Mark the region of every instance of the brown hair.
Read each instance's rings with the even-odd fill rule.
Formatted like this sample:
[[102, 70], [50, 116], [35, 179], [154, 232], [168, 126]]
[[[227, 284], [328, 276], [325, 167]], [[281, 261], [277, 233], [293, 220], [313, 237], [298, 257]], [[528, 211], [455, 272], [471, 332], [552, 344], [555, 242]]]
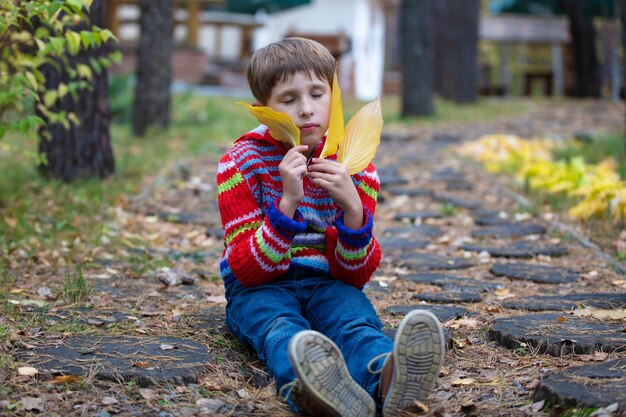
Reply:
[[270, 44], [256, 51], [253, 55], [247, 69], [247, 76], [250, 88], [255, 98], [263, 104], [267, 104], [273, 88], [279, 83], [299, 72], [312, 73], [319, 78], [328, 82], [332, 86], [336, 62], [334, 58], [326, 47], [315, 41], [308, 39], [296, 37], [290, 37]]

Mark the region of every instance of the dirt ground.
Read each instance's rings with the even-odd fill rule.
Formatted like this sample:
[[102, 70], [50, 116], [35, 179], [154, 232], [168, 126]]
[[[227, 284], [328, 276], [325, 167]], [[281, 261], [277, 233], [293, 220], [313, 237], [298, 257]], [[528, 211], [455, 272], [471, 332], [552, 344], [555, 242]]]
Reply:
[[[0, 318], [0, 324], [13, 331], [0, 348], [5, 364], [0, 363], [0, 416], [193, 416], [197, 415], [292, 416], [290, 410], [276, 398], [276, 389], [261, 363], [232, 337], [223, 324], [225, 302], [217, 262], [223, 247], [216, 201], [215, 176], [218, 157], [210, 154], [193, 162], [165, 169], [158, 178], [152, 178], [138, 196], [119, 205], [111, 238], [124, 240], [124, 245], [97, 251], [82, 272], [92, 287], [85, 310], [70, 306], [54, 306], [48, 310], [31, 305], [16, 305]], [[564, 410], [531, 397], [543, 377], [579, 365], [598, 364], [614, 359], [626, 359], [626, 346], [607, 352], [600, 350], [586, 354], [548, 355], [528, 344], [508, 349], [489, 337], [489, 329], [498, 318], [524, 315], [529, 312], [503, 307], [507, 301], [531, 299], [536, 296], [594, 292], [625, 294], [625, 278], [598, 251], [609, 252], [620, 230], [612, 230], [612, 237], [595, 238], [589, 225], [573, 223], [561, 213], [523, 206], [520, 191], [508, 180], [487, 175], [476, 165], [459, 157], [453, 150], [456, 144], [489, 133], [515, 133], [526, 137], [560, 135], [618, 129], [623, 120], [623, 106], [605, 102], [539, 103], [531, 115], [487, 122], [454, 124], [410, 130], [399, 125], [387, 128], [375, 161], [383, 180], [376, 217], [376, 235], [382, 237], [390, 227], [405, 226], [410, 222], [393, 219], [397, 214], [425, 210], [443, 214], [420, 222], [442, 232], [434, 237], [419, 237], [428, 243], [421, 249], [412, 248], [385, 252], [382, 264], [365, 291], [379, 313], [386, 328], [395, 328], [403, 316], [388, 313], [387, 307], [420, 304], [414, 294], [443, 292], [440, 286], [404, 280], [414, 271], [400, 260], [404, 252], [464, 258], [474, 266], [448, 273], [501, 284], [499, 290], [483, 292], [481, 302], [449, 304], [467, 309], [466, 315], [443, 323], [452, 336], [440, 380], [423, 416], [556, 416]], [[36, 375], [20, 375], [17, 368], [29, 366], [24, 354], [77, 336], [174, 337], [201, 343], [210, 356], [205, 369], [182, 383], [174, 381], [142, 384], [132, 380], [101, 380], [96, 369], [73, 378], [59, 379], [61, 372], [41, 372]], [[539, 255], [524, 261], [578, 271], [579, 279], [574, 283], [544, 284], [493, 276], [489, 267], [503, 259], [462, 249], [463, 243], [508, 244], [515, 240], [567, 246], [569, 254], [558, 257]], [[440, 197], [454, 197], [465, 202], [479, 201], [482, 208], [545, 226], [547, 233], [516, 238], [472, 238], [475, 227], [473, 212]], [[24, 270], [15, 286], [22, 294], [41, 295], [40, 288], [57, 284], [63, 271], [54, 270], [42, 262], [35, 269]], [[392, 192], [394, 186], [427, 190], [429, 195], [413, 197]], [[159, 261], [169, 269], [145, 270], [146, 260]], [[586, 247], [581, 239], [597, 243], [598, 247]], [[626, 327], [624, 318], [608, 321]], [[444, 175], [454, 173], [454, 187]], [[19, 272], [20, 259], [11, 266]], [[588, 415], [581, 410], [568, 415]], [[572, 235], [558, 225], [567, 225]]]

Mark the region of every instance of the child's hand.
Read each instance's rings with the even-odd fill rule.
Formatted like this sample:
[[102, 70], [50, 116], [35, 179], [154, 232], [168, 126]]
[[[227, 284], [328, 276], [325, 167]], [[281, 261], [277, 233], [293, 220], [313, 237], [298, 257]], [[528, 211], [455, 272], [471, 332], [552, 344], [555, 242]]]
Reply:
[[279, 172], [282, 179], [283, 187], [283, 195], [279, 204], [279, 208], [289, 217], [293, 217], [294, 213], [304, 194], [303, 187], [303, 178], [307, 171], [307, 162], [306, 158], [302, 153], [309, 148], [305, 145], [300, 145], [290, 149], [286, 154], [279, 165]]
[[363, 206], [355, 186], [349, 173], [347, 168], [342, 164], [335, 161], [325, 159], [313, 158], [308, 167], [308, 176], [313, 183], [318, 186], [325, 189], [331, 196], [337, 206], [344, 210], [344, 224], [353, 229], [357, 229], [361, 227], [363, 222]]

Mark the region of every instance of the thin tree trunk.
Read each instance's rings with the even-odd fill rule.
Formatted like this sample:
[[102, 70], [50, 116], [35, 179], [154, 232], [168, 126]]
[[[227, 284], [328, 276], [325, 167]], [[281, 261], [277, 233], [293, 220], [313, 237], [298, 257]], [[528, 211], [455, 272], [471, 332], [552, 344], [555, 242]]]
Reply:
[[[56, 112], [66, 111], [75, 113], [80, 122], [77, 126], [73, 122], [69, 130], [56, 123], [47, 123], [40, 133], [39, 151], [47, 157], [47, 163], [39, 166], [40, 170], [43, 174], [68, 182], [78, 177], [105, 178], [114, 172], [114, 158], [110, 140], [110, 116], [109, 112], [107, 72], [103, 67], [99, 74], [94, 70], [90, 88], [80, 90], [76, 101], [70, 93], [57, 103], [52, 110]], [[49, 64], [43, 71], [46, 77], [46, 88], [55, 90], [61, 83], [69, 83], [69, 77], [66, 71], [59, 71]], [[84, 50], [69, 59], [71, 68], [80, 63], [88, 64], [90, 59], [97, 58], [110, 51], [110, 46], [104, 45], [100, 48]], [[105, 12], [105, 0], [94, 0], [89, 13], [90, 24], [103, 27]], [[44, 115], [38, 115], [46, 120]]]
[[477, 59], [479, 30], [480, 0], [435, 0], [433, 4], [433, 20], [432, 20], [435, 68], [435, 83], [437, 93], [444, 98], [452, 100], [458, 103], [470, 103], [476, 101], [478, 78], [478, 66]]
[[137, 82], [135, 92], [135, 98], [133, 120], [133, 130], [136, 136], [143, 136], [150, 125], [163, 128], [169, 126], [171, 99], [170, 86], [172, 77], [171, 62], [173, 43], [172, 35], [173, 25], [173, 19], [172, 0], [139, 0], [141, 12], [140, 22], [141, 32], [137, 57]]
[[431, 41], [430, 16], [431, 0], [401, 0], [399, 12], [400, 19], [399, 23], [400, 35], [401, 65], [403, 81], [402, 94], [402, 116], [416, 116], [433, 114], [434, 110], [433, 97], [433, 57]]
[[575, 82], [573, 94], [577, 97], [600, 97], [600, 69], [597, 56], [595, 43], [596, 37], [596, 33], [593, 22], [593, 17], [585, 14], [584, 9], [584, 0], [570, 0], [565, 2], [565, 8], [569, 21], [570, 32], [572, 40], [573, 55], [574, 61], [574, 74]]
[[[626, 51], [626, 0], [620, 0], [619, 5], [619, 14], [622, 25], [622, 51]], [[622, 58], [624, 67], [624, 74], [626, 74], [626, 53], [624, 53]], [[626, 140], [626, 111], [624, 114], [624, 137]], [[624, 99], [626, 102], [626, 93]], [[621, 85], [620, 88], [621, 91]]]

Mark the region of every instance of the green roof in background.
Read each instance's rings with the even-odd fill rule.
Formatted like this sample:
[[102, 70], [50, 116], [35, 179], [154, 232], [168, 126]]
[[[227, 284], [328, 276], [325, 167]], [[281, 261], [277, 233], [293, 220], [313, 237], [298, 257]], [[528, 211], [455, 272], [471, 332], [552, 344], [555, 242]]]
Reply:
[[226, 0], [226, 10], [230, 12], [251, 14], [255, 14], [259, 10], [263, 9], [269, 13], [271, 13], [299, 6], [307, 4], [311, 2], [311, 0]]
[[[494, 14], [507, 13], [511, 13], [535, 15], [560, 15], [565, 13], [565, 5], [568, 0], [490, 0], [489, 5], [489, 11]], [[613, 17], [617, 15], [617, 0], [583, 0], [585, 10], [585, 14], [595, 16]]]

